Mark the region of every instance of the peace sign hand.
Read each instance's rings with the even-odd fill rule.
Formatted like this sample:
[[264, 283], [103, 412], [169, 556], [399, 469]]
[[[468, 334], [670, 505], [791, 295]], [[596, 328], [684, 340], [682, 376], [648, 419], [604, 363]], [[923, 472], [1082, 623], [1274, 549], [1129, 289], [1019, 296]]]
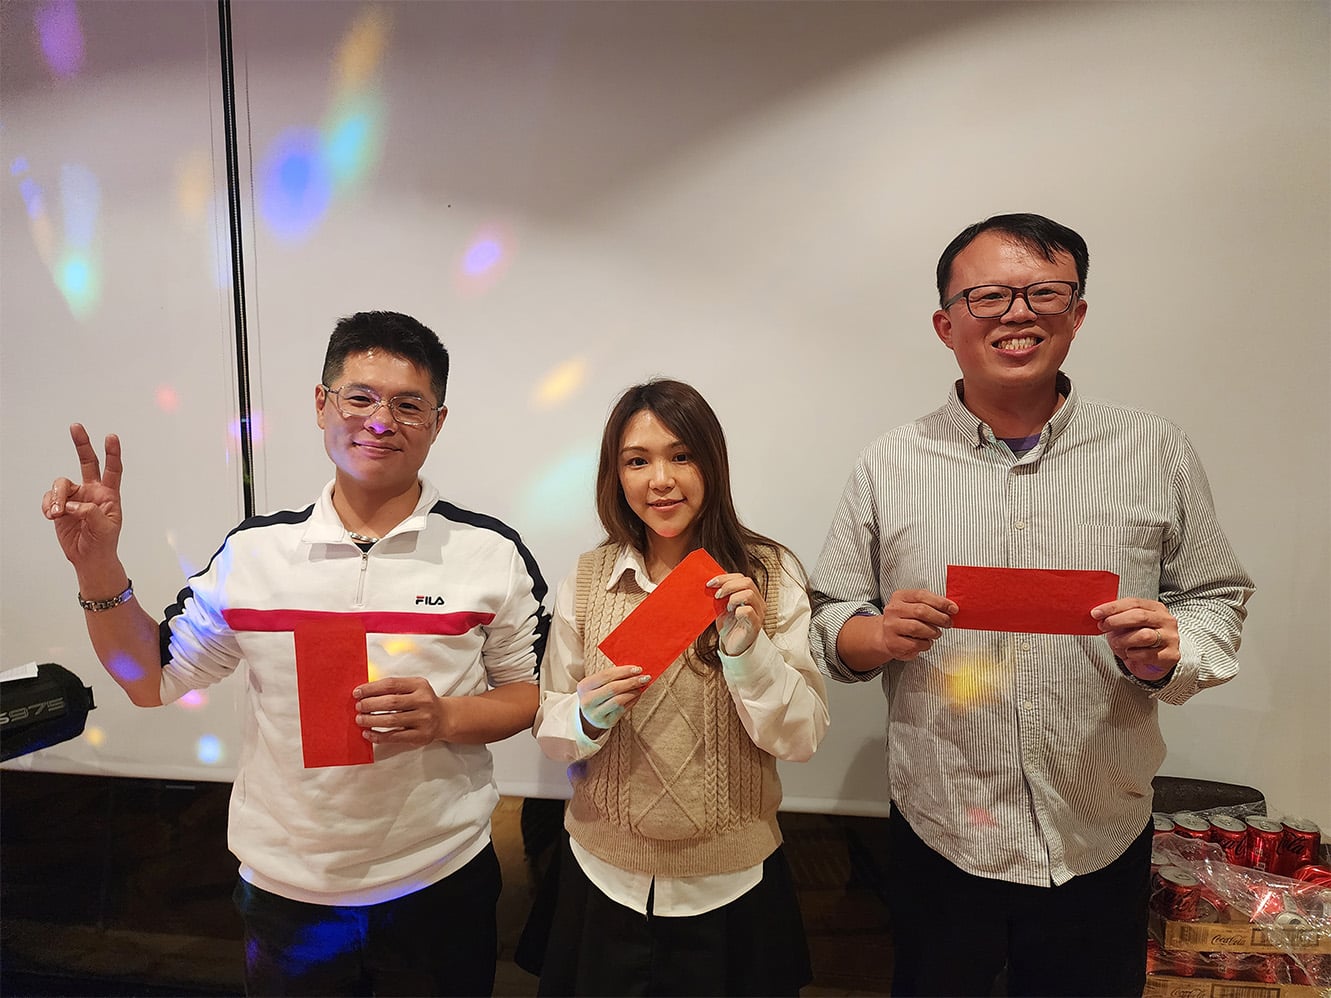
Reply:
[[80, 464], [82, 483], [76, 484], [68, 478], [57, 478], [42, 500], [42, 510], [45, 517], [54, 523], [57, 539], [67, 559], [79, 570], [101, 566], [112, 567], [118, 560], [116, 550], [123, 519], [120, 490], [122, 471], [120, 441], [114, 433], [105, 437], [105, 471], [101, 467], [97, 454], [84, 427], [77, 423], [70, 426], [70, 432]]

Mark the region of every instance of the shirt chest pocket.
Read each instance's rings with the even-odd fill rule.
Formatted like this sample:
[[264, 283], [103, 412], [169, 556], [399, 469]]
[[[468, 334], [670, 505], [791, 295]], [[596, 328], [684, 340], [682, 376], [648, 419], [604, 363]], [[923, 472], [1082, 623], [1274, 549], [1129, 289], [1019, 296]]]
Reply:
[[1119, 574], [1119, 598], [1136, 597], [1153, 600], [1158, 599], [1164, 532], [1163, 526], [1150, 524], [1124, 524], [1112, 526], [1088, 526], [1088, 549], [1093, 551], [1101, 568]]

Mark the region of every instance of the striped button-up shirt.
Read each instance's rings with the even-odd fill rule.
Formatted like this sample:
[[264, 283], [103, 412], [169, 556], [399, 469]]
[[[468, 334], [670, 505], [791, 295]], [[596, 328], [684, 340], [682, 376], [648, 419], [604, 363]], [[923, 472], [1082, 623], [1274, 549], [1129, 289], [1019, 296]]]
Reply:
[[[1153, 778], [1166, 752], [1157, 719], [1157, 700], [1180, 704], [1200, 690], [1232, 679], [1251, 582], [1219, 527], [1203, 467], [1181, 430], [1149, 412], [1080, 397], [1061, 373], [1060, 390], [1066, 397], [1032, 449], [1019, 458], [963, 405], [959, 381], [942, 409], [886, 433], [860, 453], [813, 576], [813, 647], [828, 675], [847, 682], [882, 676], [889, 704], [888, 765], [891, 796], [916, 833], [934, 850], [968, 873], [1025, 884], [1055, 885], [1104, 867], [1121, 855], [1150, 819]], [[878, 613], [895, 590], [923, 588], [945, 595], [947, 565], [1113, 571], [1120, 576], [1119, 596], [1160, 600], [1179, 621], [1181, 662], [1160, 689], [1137, 680], [1117, 661], [1104, 637], [946, 629], [930, 650], [910, 662], [892, 661], [879, 670], [857, 674], [839, 659], [835, 646], [840, 629], [853, 614]]]

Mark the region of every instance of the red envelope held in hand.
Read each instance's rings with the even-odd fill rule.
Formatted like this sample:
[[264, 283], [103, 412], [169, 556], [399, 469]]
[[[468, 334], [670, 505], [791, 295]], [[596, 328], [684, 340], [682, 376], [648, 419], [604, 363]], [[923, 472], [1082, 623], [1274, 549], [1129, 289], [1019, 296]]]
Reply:
[[294, 628], [300, 723], [305, 768], [364, 764], [374, 762], [373, 744], [366, 740], [356, 721], [357, 712], [352, 690], [368, 680], [367, 636], [364, 622], [353, 616], [338, 616], [330, 619], [297, 623]]
[[654, 680], [725, 610], [725, 601], [715, 599], [715, 590], [707, 589], [705, 583], [726, 571], [706, 551], [699, 549], [692, 552], [672, 570], [660, 584], [597, 646], [615, 665], [638, 665]]
[[1098, 624], [1090, 615], [1091, 608], [1118, 599], [1119, 577], [1113, 572], [981, 567], [948, 565], [946, 595], [960, 608], [951, 621], [956, 628], [1025, 633], [1096, 635], [1101, 633]]

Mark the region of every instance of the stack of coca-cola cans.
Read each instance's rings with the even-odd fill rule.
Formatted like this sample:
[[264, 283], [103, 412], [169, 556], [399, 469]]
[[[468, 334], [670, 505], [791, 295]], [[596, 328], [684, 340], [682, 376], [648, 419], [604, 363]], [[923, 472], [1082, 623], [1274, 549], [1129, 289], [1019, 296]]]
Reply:
[[1153, 814], [1155, 835], [1174, 834], [1187, 838], [1212, 842], [1221, 847], [1229, 863], [1292, 878], [1304, 866], [1317, 865], [1321, 835], [1320, 828], [1312, 821], [1290, 817], [1278, 820], [1264, 816], [1250, 816], [1244, 819], [1222, 814], [1205, 817], [1194, 812], [1179, 812], [1173, 815]]
[[[1310, 919], [1324, 927], [1331, 914], [1331, 868], [1318, 864], [1321, 835], [1318, 826], [1304, 819], [1222, 815], [1203, 816], [1193, 812], [1154, 815], [1155, 843], [1152, 853], [1152, 908], [1162, 919], [1177, 922], [1249, 921], [1273, 927], [1272, 935], [1288, 939], [1315, 928]], [[1150, 974], [1320, 986], [1331, 984], [1331, 952], [1197, 952], [1163, 948], [1160, 939], [1148, 939], [1147, 968]], [[1297, 886], [1281, 880], [1258, 878], [1261, 885], [1247, 911], [1233, 911], [1219, 893], [1188, 867], [1174, 862], [1175, 852], [1165, 847], [1160, 837], [1173, 835], [1212, 843], [1221, 849], [1228, 864], [1298, 881]]]

